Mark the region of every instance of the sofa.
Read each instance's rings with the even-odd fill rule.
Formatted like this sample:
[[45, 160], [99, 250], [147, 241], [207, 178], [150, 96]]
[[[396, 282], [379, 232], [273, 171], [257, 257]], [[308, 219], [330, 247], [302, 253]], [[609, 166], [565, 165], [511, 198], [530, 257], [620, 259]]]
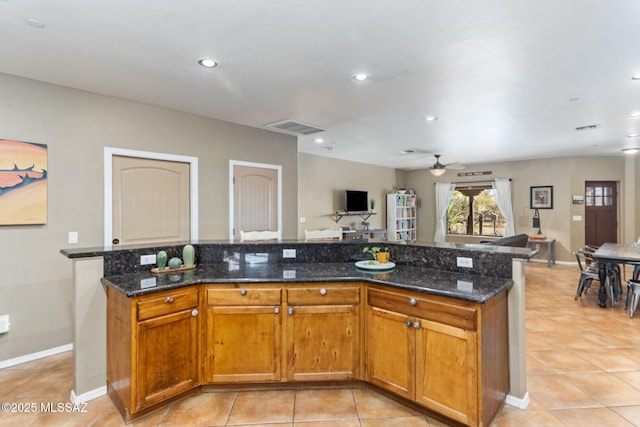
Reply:
[[530, 237], [526, 234], [520, 234], [501, 238], [495, 240], [487, 241], [480, 241], [481, 244], [502, 246], [519, 247], [527, 247], [527, 244]]

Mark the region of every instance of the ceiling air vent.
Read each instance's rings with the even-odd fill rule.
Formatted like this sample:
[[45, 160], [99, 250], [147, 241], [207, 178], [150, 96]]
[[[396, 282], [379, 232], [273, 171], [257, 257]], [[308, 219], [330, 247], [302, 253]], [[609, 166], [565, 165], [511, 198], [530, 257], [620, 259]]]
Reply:
[[265, 125], [268, 128], [294, 134], [308, 135], [324, 131], [324, 129], [319, 128], [315, 126], [292, 120], [285, 120], [278, 122], [272, 123]]
[[588, 125], [577, 127], [575, 129], [576, 131], [580, 131], [593, 130], [599, 127], [599, 125], [597, 124], [591, 124], [593, 125]]

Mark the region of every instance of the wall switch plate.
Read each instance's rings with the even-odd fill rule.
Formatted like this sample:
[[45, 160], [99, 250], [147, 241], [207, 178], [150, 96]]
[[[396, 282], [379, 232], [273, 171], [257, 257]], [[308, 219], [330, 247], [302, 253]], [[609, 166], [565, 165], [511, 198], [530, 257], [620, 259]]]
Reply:
[[156, 264], [156, 254], [153, 254], [149, 255], [142, 255], [140, 258], [140, 263], [141, 265], [145, 265]]
[[300, 217], [299, 220], [300, 223], [306, 223], [306, 217]]
[[0, 316], [0, 334], [7, 333], [10, 329], [10, 324], [11, 326], [9, 315], [4, 315]]
[[78, 242], [78, 232], [76, 231], [72, 231], [68, 233], [68, 243], [71, 244], [77, 244]]
[[296, 258], [296, 249], [283, 249], [283, 258]]
[[457, 257], [457, 267], [473, 268], [473, 262], [472, 258], [462, 257]]
[[573, 215], [572, 218], [573, 221], [582, 221], [582, 216], [580, 215]]
[[295, 279], [296, 277], [296, 270], [283, 270], [283, 278], [286, 279]]

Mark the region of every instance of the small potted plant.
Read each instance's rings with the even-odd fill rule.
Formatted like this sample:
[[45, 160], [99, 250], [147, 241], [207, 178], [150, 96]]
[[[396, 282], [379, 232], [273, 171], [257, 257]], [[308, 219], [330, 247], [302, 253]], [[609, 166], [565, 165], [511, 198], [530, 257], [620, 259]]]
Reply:
[[363, 253], [368, 253], [372, 255], [375, 261], [371, 261], [370, 264], [374, 264], [376, 260], [381, 264], [386, 264], [389, 260], [390, 255], [388, 247], [382, 248], [375, 246], [373, 247], [367, 247], [363, 248]]
[[364, 220], [361, 223], [362, 227], [363, 225], [363, 230], [369, 230], [369, 226], [370, 224], [368, 221]]

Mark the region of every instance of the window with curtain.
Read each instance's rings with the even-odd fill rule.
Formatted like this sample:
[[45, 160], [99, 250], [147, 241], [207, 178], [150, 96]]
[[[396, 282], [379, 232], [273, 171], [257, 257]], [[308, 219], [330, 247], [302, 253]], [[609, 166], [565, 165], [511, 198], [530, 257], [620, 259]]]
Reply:
[[506, 220], [499, 209], [497, 201], [497, 190], [493, 188], [491, 184], [483, 184], [481, 185], [457, 186], [449, 203], [447, 211], [447, 234], [483, 236], [491, 236], [500, 237], [505, 236]]

